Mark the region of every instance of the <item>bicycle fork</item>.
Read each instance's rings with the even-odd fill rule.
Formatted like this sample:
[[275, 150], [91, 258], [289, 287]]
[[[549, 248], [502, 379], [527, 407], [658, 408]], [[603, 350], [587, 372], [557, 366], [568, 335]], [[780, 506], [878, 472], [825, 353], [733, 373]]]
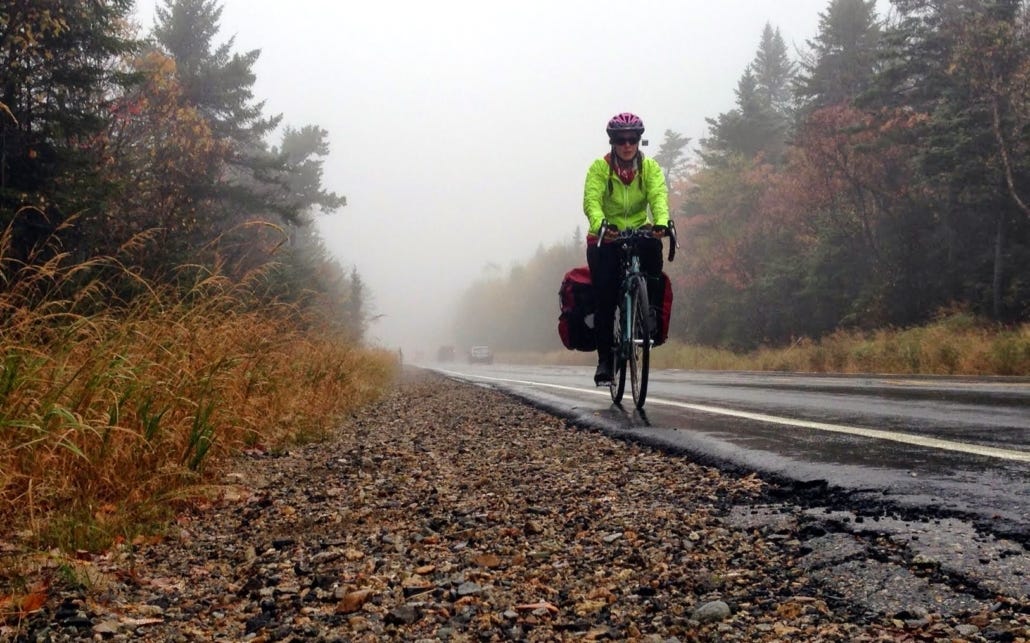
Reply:
[[623, 298], [621, 306], [622, 313], [621, 317], [620, 340], [620, 345], [619, 350], [622, 357], [628, 359], [632, 350], [631, 344], [634, 312], [632, 309], [632, 294], [633, 280], [632, 276], [639, 265], [639, 261], [637, 257], [633, 256], [630, 261], [630, 265], [628, 273], [624, 279], [624, 287], [621, 289]]
[[[633, 330], [637, 313], [633, 304], [633, 288], [646, 287], [646, 279], [642, 280], [637, 278], [640, 274], [639, 259], [636, 255], [631, 258], [630, 275], [627, 279], [627, 286], [624, 290], [624, 297], [622, 307], [623, 311], [623, 326], [621, 334], [620, 350], [623, 356], [628, 357], [634, 347]], [[654, 346], [654, 340], [649, 331], [647, 340], [650, 346]], [[650, 324], [645, 318], [644, 323]]]

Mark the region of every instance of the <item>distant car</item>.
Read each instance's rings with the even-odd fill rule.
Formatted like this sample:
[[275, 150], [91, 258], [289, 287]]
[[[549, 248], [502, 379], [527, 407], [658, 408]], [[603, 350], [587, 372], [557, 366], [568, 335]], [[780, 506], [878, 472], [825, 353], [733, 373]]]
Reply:
[[449, 362], [455, 360], [455, 350], [453, 346], [448, 345], [444, 345], [439, 347], [437, 355], [437, 360], [441, 362]]
[[469, 349], [468, 358], [470, 363], [492, 364], [493, 360], [493, 354], [490, 348], [485, 345], [476, 345], [478, 346], [473, 346]]

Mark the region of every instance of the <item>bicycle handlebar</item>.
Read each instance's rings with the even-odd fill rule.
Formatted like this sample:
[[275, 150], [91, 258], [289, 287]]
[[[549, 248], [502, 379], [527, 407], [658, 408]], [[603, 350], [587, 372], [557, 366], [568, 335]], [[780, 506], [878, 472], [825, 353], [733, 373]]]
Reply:
[[[598, 232], [598, 239], [599, 243], [605, 243], [628, 240], [636, 238], [656, 238], [653, 234], [653, 227], [649, 225], [634, 229], [619, 231], [614, 239], [607, 242], [605, 238], [609, 228], [606, 223], [603, 222]], [[677, 237], [674, 224], [671, 219], [665, 233], [670, 239], [670, 244], [668, 254], [668, 261], [673, 261], [678, 247]]]

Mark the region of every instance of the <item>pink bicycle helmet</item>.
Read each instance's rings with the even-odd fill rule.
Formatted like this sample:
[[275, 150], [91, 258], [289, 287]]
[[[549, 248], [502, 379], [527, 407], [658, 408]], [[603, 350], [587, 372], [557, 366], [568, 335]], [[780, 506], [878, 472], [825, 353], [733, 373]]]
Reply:
[[606, 129], [607, 134], [611, 137], [617, 132], [633, 132], [639, 135], [644, 132], [644, 125], [641, 119], [634, 114], [627, 112], [623, 112], [612, 117], [608, 122]]

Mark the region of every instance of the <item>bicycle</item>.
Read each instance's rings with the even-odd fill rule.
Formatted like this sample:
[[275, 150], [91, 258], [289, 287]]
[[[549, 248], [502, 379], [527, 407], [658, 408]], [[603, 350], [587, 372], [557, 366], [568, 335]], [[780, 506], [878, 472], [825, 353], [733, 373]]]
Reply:
[[[629, 366], [632, 395], [636, 408], [643, 409], [647, 394], [650, 353], [653, 343], [652, 334], [658, 330], [651, 327], [646, 277], [641, 271], [637, 246], [638, 240], [654, 238], [651, 225], [632, 230], [620, 231], [615, 239], [607, 243], [619, 243], [623, 275], [620, 285], [615, 314], [613, 345], [611, 353], [613, 375], [608, 387], [614, 404], [621, 404], [625, 389], [627, 364]], [[677, 245], [674, 225], [671, 221], [667, 231], [670, 241], [668, 259], [670, 263], [674, 258]], [[603, 225], [599, 232], [599, 238], [604, 240], [608, 227]]]

